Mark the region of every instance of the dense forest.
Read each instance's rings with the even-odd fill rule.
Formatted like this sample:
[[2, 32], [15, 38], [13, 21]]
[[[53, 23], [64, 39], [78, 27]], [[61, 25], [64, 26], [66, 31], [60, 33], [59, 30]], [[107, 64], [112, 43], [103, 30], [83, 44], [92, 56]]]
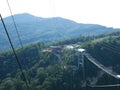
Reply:
[[[86, 80], [85, 80], [87, 84], [85, 87], [84, 82], [85, 84], [84, 80], [82, 67], [81, 65], [78, 69], [77, 61], [79, 56], [78, 55], [74, 55], [76, 52], [72, 50], [67, 49], [63, 49], [59, 52], [57, 52], [57, 55], [52, 52], [45, 52], [44, 50], [49, 47], [53, 45], [57, 45], [57, 46], [61, 45], [79, 44], [80, 46], [76, 48], [84, 48], [89, 53], [96, 59], [104, 65], [110, 68], [117, 73], [120, 73], [120, 44], [120, 32], [114, 32], [114, 33], [98, 35], [99, 36], [81, 36], [77, 38], [74, 38], [57, 42], [49, 45], [47, 45], [41, 42], [27, 45], [22, 48], [16, 49], [16, 53], [19, 60], [28, 83], [30, 88], [30, 90], [86, 90], [84, 89], [91, 90], [115, 90], [119, 87], [98, 88], [94, 88], [90, 86], [93, 85], [103, 85], [108, 84], [106, 85], [113, 84], [118, 84], [119, 80], [115, 79], [112, 77], [108, 75], [94, 65], [88, 61], [86, 57], [85, 58], [85, 74]], [[16, 59], [11, 49], [10, 51], [2, 52], [0, 54], [0, 90], [27, 90], [24, 80], [18, 65], [16, 61]], [[61, 59], [58, 59], [60, 55]]]

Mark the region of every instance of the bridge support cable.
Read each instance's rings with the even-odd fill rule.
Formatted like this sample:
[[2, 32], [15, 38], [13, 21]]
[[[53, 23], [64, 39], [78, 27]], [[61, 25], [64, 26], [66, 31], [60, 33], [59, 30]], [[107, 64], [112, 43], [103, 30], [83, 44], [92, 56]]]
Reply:
[[120, 49], [119, 48], [114, 46], [115, 47], [111, 46], [113, 44], [103, 43], [102, 46], [103, 47], [107, 49], [112, 52], [119, 54], [120, 54]]
[[[87, 83], [87, 86], [94, 88], [101, 88], [114, 87], [120, 87], [120, 84], [116, 84], [106, 85], [88, 85]], [[119, 90], [119, 89], [118, 88], [118, 90]]]
[[118, 74], [114, 72], [110, 69], [106, 67], [96, 60], [89, 54], [87, 53], [83, 54], [87, 57], [90, 62], [91, 62], [99, 68], [109, 75], [117, 79], [120, 79], [120, 75], [118, 75]]
[[87, 83], [87, 86], [94, 88], [101, 88], [114, 87], [118, 87], [118, 90], [119, 90], [120, 84], [119, 85], [120, 76], [120, 75], [119, 75], [108, 68], [103, 65], [92, 57], [90, 54], [86, 53], [84, 54], [88, 59], [88, 60], [99, 68], [106, 73], [111, 76], [117, 79], [118, 79], [118, 84], [104, 85], [88, 85]]
[[6, 26], [2, 17], [0, 13], [0, 18], [2, 22], [3, 26], [7, 36], [12, 49], [14, 55], [16, 59], [16, 61], [18, 65], [22, 75], [27, 88], [27, 90], [30, 90], [29, 87], [28, 83], [22, 68], [22, 65], [21, 65], [17, 55], [14, 47], [12, 41], [8, 32]]

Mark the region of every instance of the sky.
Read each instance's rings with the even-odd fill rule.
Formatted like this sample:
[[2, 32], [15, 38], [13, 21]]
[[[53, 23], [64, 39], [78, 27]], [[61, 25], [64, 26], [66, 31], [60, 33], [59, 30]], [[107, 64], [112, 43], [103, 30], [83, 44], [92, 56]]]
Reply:
[[[120, 0], [8, 0], [9, 3], [13, 14], [24, 13], [29, 13], [36, 16], [43, 17], [61, 17], [69, 19], [75, 21], [79, 23], [94, 24], [98, 24], [103, 25], [109, 27], [120, 28]], [[10, 16], [10, 12], [7, 5], [7, 0], [0, 0], [0, 12], [3, 17], [5, 17]]]

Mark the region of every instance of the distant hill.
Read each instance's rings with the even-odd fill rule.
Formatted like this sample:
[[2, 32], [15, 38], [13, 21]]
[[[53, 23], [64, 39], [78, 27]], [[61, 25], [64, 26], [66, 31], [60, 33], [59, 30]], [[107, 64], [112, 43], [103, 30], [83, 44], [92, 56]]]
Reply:
[[[34, 16], [27, 13], [22, 13], [24, 14], [18, 14], [14, 15], [14, 17], [18, 30], [20, 34], [20, 36], [22, 40], [23, 44], [27, 44], [35, 42], [39, 42], [39, 41], [47, 43], [49, 43], [53, 42], [57, 40], [65, 39], [77, 37], [81, 35], [93, 35], [111, 32], [116, 31], [120, 30], [119, 29], [115, 29], [106, 27], [104, 26], [92, 24], [85, 24], [77, 23], [73, 21], [59, 17], [49, 18], [43, 18]], [[15, 46], [18, 46], [19, 44], [18, 38], [15, 30], [11, 16], [4, 18], [5, 23], [10, 35]], [[4, 43], [7, 44], [8, 44], [8, 42], [5, 34], [3, 30], [3, 28], [1, 22], [0, 23], [0, 40], [0, 44]]]

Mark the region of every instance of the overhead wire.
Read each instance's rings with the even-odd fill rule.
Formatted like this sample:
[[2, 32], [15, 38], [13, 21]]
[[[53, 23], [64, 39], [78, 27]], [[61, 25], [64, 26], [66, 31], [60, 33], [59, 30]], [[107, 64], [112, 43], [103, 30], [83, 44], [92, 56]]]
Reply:
[[[97, 47], [102, 49], [102, 48], [106, 50], [110, 51], [111, 54], [114, 55], [118, 56], [119, 58], [118, 54], [120, 54], [120, 47], [113, 45], [113, 43], [108, 43], [110, 42], [106, 43], [105, 42], [99, 45], [97, 45]], [[100, 57], [98, 59], [100, 60], [105, 58], [105, 57], [101, 52], [98, 56]], [[106, 54], [108, 55], [107, 52]], [[115, 58], [110, 58], [113, 59]], [[115, 54], [112, 54], [113, 53]], [[116, 59], [116, 61], [117, 61], [117, 60]]]
[[[110, 51], [115, 53], [120, 54], [120, 48], [119, 47], [114, 45], [111, 43], [105, 43], [105, 42], [101, 45], [98, 46], [103, 47]], [[86, 86], [95, 87], [99, 87], [97, 88], [102, 87], [106, 88], [109, 87], [118, 87], [118, 90], [119, 90], [120, 85], [119, 78], [117, 83], [119, 84], [104, 85], [88, 85]], [[115, 74], [115, 73], [114, 72], [114, 74]], [[112, 74], [111, 73], [111, 75], [112, 75]], [[113, 74], [113, 76], [114, 76], [114, 75]], [[115, 77], [116, 77], [116, 76], [115, 75]]]
[[120, 47], [113, 45], [113, 43], [104, 43], [114, 48], [115, 49], [120, 51]]
[[[85, 55], [90, 61], [91, 62], [97, 66], [97, 67], [101, 69], [105, 72], [111, 76], [112, 76], [117, 79], [119, 80], [120, 78], [117, 76], [118, 74], [110, 70], [98, 62], [91, 56], [89, 55], [91, 54], [85, 53]], [[118, 90], [119, 90], [120, 84], [116, 84], [106, 85], [91, 85], [87, 84], [87, 86], [94, 87], [105, 87], [103, 88], [110, 87], [118, 87]], [[92, 61], [92, 59], [93, 59], [93, 60]], [[118, 83], [119, 83], [119, 82], [118, 81]]]
[[[59, 23], [59, 18], [58, 20], [56, 9], [55, 0], [49, 0], [49, 2], [51, 6], [52, 11], [51, 12], [54, 17], [55, 15], [54, 19], [54, 23], [53, 21], [54, 27], [54, 29], [57, 30], [57, 26]], [[61, 37], [63, 38], [61, 39], [65, 39], [65, 38], [63, 31], [62, 33], [60, 29], [58, 34], [57, 35]], [[62, 24], [63, 28], [61, 29], [65, 29], [65, 25], [63, 24]], [[61, 23], [60, 22], [60, 24], [61, 24]]]
[[109, 47], [105, 46], [103, 46], [104, 48], [114, 53], [119, 54], [120, 54], [120, 52], [114, 50]]
[[120, 79], [120, 77], [117, 76], [118, 74], [114, 72], [110, 69], [106, 67], [99, 62], [90, 55], [91, 54], [85, 53], [85, 55], [88, 59], [88, 60], [98, 67], [99, 68], [111, 76], [117, 79]]
[[[112, 44], [109, 40], [109, 42], [104, 42], [101, 44], [97, 46], [102, 47], [103, 47], [115, 53], [120, 54], [120, 47], [113, 45], [113, 42]], [[120, 40], [120, 38], [117, 38], [117, 40]]]
[[23, 44], [21, 39], [20, 36], [16, 23], [11, 9], [10, 5], [8, 0], [7, 0], [7, 4], [12, 18], [14, 26], [15, 26], [15, 28], [19, 41], [22, 48], [23, 48]]
[[[112, 51], [112, 52], [120, 54], [120, 47], [113, 45], [113, 43], [109, 41], [110, 42], [104, 42], [100, 45], [97, 46], [102, 47], [110, 48], [108, 49]], [[120, 40], [119, 37], [118, 40]]]
[[[120, 47], [113, 45], [113, 43], [103, 43], [102, 46], [103, 47], [112, 52], [118, 54], [120, 54]], [[120, 90], [120, 81], [119, 78], [117, 84], [118, 82], [118, 84], [113, 85], [119, 87], [116, 89]], [[106, 88], [107, 87], [112, 87], [112, 85], [108, 85], [108, 86], [106, 84]]]
[[16, 59], [16, 61], [18, 65], [22, 75], [27, 88], [29, 90], [29, 86], [27, 80], [23, 71], [22, 66], [20, 63], [19, 59], [17, 55], [14, 47], [12, 41], [8, 32], [6, 26], [2, 17], [0, 13], [0, 17], [5, 31], [7, 36], [12, 49], [14, 55]]
[[[8, 4], [12, 17], [16, 30], [18, 35], [21, 46], [23, 47], [23, 45], [18, 31], [14, 18], [12, 14], [12, 13], [8, 0], [7, 0]], [[114, 49], [114, 48], [109, 46], [110, 47], [109, 48]], [[111, 85], [110, 85], [108, 86], [113, 86]], [[108, 49], [108, 46], [105, 47], [107, 47]], [[117, 51], [117, 50], [116, 49], [116, 51]]]
[[105, 88], [110, 87], [116, 87], [120, 86], [120, 84], [116, 84], [106, 85], [88, 85], [87, 83], [87, 86], [91, 87], [95, 88], [93, 87], [98, 88], [96, 87], [100, 88], [104, 88], [103, 87]]
[[[89, 55], [88, 53], [83, 54], [89, 59], [93, 59], [95, 60], [90, 60], [90, 62], [91, 62], [101, 69], [105, 72], [111, 76], [112, 76], [117, 79], [120, 79], [118, 76], [118, 74], [109, 69], [101, 64]], [[117, 86], [119, 89], [120, 84], [113, 84], [111, 85], [88, 85], [91, 87], [112, 87], [115, 86], [113, 87]], [[86, 84], [88, 87], [87, 83]], [[100, 64], [100, 66], [98, 65]], [[85, 69], [84, 68], [84, 70], [85, 70]], [[118, 83], [119, 83], [119, 82], [118, 81]]]
[[[15, 22], [14, 16], [13, 16], [12, 10], [8, 0], [6, 0], [7, 1], [7, 5], [8, 5], [9, 11], [10, 11], [11, 17], [13, 21], [13, 24], [15, 28], [15, 31], [16, 31], [18, 38], [18, 41], [19, 41], [20, 45], [23, 50], [24, 47], [23, 47], [23, 44], [18, 30], [16, 22]], [[29, 86], [26, 78], [25, 75], [23, 75], [23, 77], [25, 81], [25, 83], [28, 89], [29, 90]], [[22, 70], [22, 65], [20, 64]], [[25, 54], [22, 54], [25, 55]], [[19, 62], [19, 63], [21, 63]], [[23, 73], [24, 74], [24, 72]]]
[[102, 46], [110, 50], [112, 50], [110, 51], [118, 54], [120, 54], [120, 48], [116, 47], [114, 47], [110, 44], [106, 43], [103, 43]]

